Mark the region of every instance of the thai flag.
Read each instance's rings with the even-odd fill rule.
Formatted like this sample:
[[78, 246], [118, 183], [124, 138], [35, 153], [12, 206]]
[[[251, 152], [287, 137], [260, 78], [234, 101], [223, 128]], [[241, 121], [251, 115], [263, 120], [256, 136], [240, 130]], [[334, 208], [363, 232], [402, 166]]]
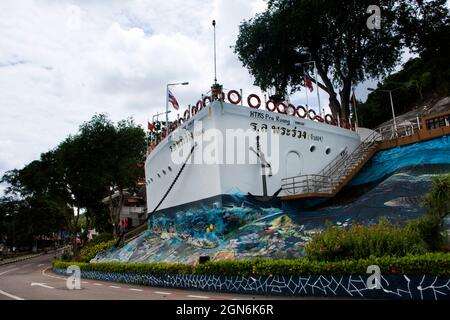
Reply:
[[313, 87], [312, 82], [306, 70], [304, 70], [304, 86], [310, 90], [311, 93], [313, 91]]
[[168, 91], [168, 100], [177, 111], [179, 109], [179, 105], [176, 99], [172, 93], [171, 92], [169, 88]]

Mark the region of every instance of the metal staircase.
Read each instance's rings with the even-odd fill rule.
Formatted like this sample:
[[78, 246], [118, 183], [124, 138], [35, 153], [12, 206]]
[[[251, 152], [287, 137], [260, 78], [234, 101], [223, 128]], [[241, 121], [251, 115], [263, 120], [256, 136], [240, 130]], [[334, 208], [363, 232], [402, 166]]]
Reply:
[[284, 200], [303, 198], [328, 197], [332, 197], [338, 193], [359, 171], [370, 158], [378, 151], [380, 136], [377, 132], [373, 133], [360, 143], [360, 144], [353, 152], [349, 154], [346, 149], [342, 152], [317, 174], [296, 176], [282, 179], [282, 189], [286, 194], [280, 198]]

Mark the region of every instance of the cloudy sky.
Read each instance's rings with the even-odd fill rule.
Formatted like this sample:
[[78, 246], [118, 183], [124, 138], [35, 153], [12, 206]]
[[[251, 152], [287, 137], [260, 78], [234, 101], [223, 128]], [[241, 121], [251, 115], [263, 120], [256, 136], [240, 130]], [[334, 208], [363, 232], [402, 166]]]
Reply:
[[[113, 120], [118, 120], [131, 116], [144, 127], [153, 114], [165, 109], [165, 85], [170, 82], [189, 81], [190, 85], [174, 87], [173, 92], [182, 106], [194, 103], [202, 93], [207, 91], [213, 80], [213, 52], [211, 19], [217, 20], [218, 80], [227, 88], [243, 88], [244, 92], [261, 94], [260, 90], [252, 86], [252, 79], [240, 63], [230, 47], [235, 43], [239, 23], [266, 9], [266, 2], [262, 0], [129, 0], [71, 0], [1, 0], [0, 5], [0, 26], [2, 33], [0, 40], [0, 177], [7, 170], [22, 167], [31, 160], [39, 158], [40, 154], [54, 147], [68, 135], [77, 131], [79, 125], [96, 113], [108, 113]], [[305, 103], [305, 98], [304, 93], [291, 97], [295, 103]], [[323, 104], [327, 104], [327, 96], [322, 93]]]

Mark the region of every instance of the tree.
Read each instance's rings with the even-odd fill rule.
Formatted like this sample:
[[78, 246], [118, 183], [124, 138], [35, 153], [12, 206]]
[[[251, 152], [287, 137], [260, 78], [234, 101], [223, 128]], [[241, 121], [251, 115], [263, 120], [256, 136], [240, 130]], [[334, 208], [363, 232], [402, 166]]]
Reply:
[[[130, 119], [119, 121], [116, 126], [105, 114], [94, 115], [91, 120], [81, 125], [79, 132], [76, 136], [70, 137], [58, 147], [61, 156], [60, 161], [63, 167], [65, 181], [74, 203], [78, 218], [80, 208], [86, 208], [86, 220], [95, 219], [94, 216], [97, 212], [101, 221], [102, 210], [99, 206], [103, 197], [109, 197], [109, 218], [114, 236], [117, 236], [117, 228], [124, 199], [124, 189], [132, 190], [136, 185], [139, 177], [143, 176], [143, 171], [137, 165], [143, 161], [146, 150], [146, 139], [145, 132]], [[77, 217], [74, 226], [79, 222]], [[119, 196], [113, 196], [117, 192]]]
[[[366, 9], [374, 2], [369, 0], [355, 1], [293, 0], [270, 0], [267, 11], [241, 24], [235, 50], [239, 58], [255, 78], [255, 84], [265, 90], [273, 88], [280, 94], [284, 95], [290, 86], [292, 91], [299, 89], [303, 82], [301, 69], [295, 67], [296, 63], [301, 63], [311, 60], [316, 62], [319, 76], [322, 82], [317, 85], [329, 94], [329, 105], [333, 114], [348, 118], [351, 87], [369, 77], [379, 77], [390, 71], [397, 64], [401, 51], [401, 42], [402, 38], [398, 25], [398, 14], [397, 1], [389, 0], [378, 1], [377, 5], [381, 8], [381, 28], [372, 30], [367, 27], [367, 21], [370, 15]], [[335, 90], [335, 86], [339, 87], [339, 99]]]
[[[118, 236], [117, 229], [119, 222], [120, 213], [124, 204], [125, 196], [124, 192], [127, 188], [130, 191], [135, 191], [138, 180], [144, 176], [144, 172], [138, 164], [142, 163], [145, 156], [146, 148], [145, 132], [140, 127], [136, 125], [132, 119], [128, 119], [118, 123], [113, 146], [110, 150], [110, 157], [108, 157], [107, 181], [108, 189], [110, 221], [112, 222], [114, 238]], [[118, 196], [114, 197], [117, 191]]]

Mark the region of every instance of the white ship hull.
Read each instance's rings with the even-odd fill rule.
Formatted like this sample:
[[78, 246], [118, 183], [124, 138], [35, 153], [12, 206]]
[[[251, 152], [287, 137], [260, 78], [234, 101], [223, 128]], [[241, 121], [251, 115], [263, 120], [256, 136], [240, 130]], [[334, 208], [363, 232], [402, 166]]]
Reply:
[[[250, 137], [244, 147], [236, 151], [237, 155], [234, 162], [226, 161], [231, 142], [225, 139], [227, 132], [237, 133], [233, 130], [246, 130], [262, 137], [265, 132], [263, 125], [267, 125], [268, 139], [268, 144], [261, 143], [261, 150], [266, 156], [272, 167], [272, 175], [266, 170], [267, 195], [272, 195], [279, 191], [283, 178], [307, 174], [316, 174], [344, 150], [351, 152], [360, 144], [360, 137], [354, 131], [294, 116], [215, 101], [180, 126], [181, 129], [187, 129], [198, 143], [184, 168], [175, 183], [173, 183], [188, 155], [193, 140], [185, 139], [183, 144], [176, 145], [176, 130], [157, 145], [147, 157], [145, 167], [147, 190], [147, 209], [149, 213], [180, 206], [203, 200], [219, 198], [223, 195], [231, 195], [237, 193], [263, 195], [262, 174], [261, 165], [256, 156], [249, 148], [257, 149], [256, 138]], [[239, 155], [246, 149], [245, 162], [238, 162]], [[194, 132], [194, 122], [201, 125], [203, 131]], [[185, 152], [174, 162], [174, 155], [178, 155], [183, 145]], [[223, 148], [219, 136], [223, 135]], [[216, 161], [211, 161], [211, 154]], [[284, 190], [279, 195], [284, 195]]]

